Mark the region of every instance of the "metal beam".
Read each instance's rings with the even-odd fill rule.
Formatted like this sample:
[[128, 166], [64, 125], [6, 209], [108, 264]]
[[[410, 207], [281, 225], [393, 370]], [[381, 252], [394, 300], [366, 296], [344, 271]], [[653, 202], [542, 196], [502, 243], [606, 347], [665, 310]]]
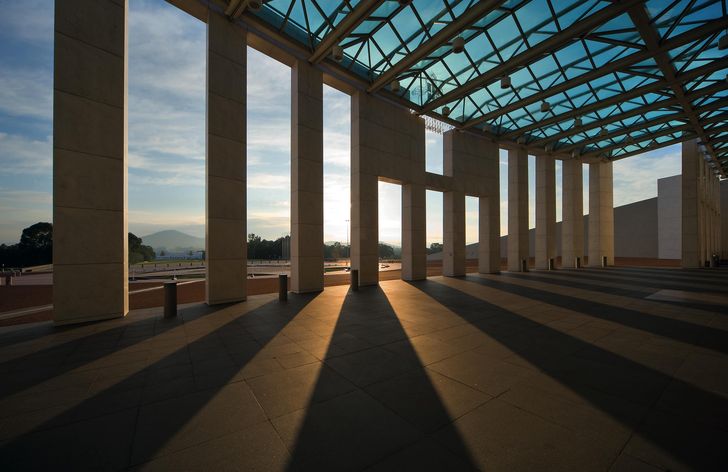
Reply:
[[[586, 124], [578, 128], [571, 128], [565, 131], [553, 135], [547, 138], [543, 138], [528, 144], [535, 146], [545, 146], [571, 136], [618, 121], [659, 109], [679, 104], [676, 98], [668, 98], [642, 107], [609, 117], [599, 121]], [[728, 88], [728, 84], [719, 83], [697, 90], [689, 95], [689, 99], [693, 100], [701, 96], [713, 94]], [[713, 102], [698, 109], [698, 113], [713, 110], [724, 106], [728, 106], [728, 98]]]
[[658, 143], [658, 145], [629, 152], [614, 158], [610, 158], [611, 161], [615, 161], [619, 160], [636, 155], [644, 154], [645, 152], [649, 152], [675, 144], [683, 142], [687, 140], [695, 138], [695, 135], [688, 135], [670, 140], [662, 143]]
[[[555, 115], [526, 126], [510, 131], [502, 136], [507, 139], [519, 136], [533, 130], [541, 128], [582, 115], [641, 96], [645, 94], [654, 92], [671, 87], [670, 80], [663, 80], [640, 87], [631, 90], [578, 108], [559, 115]], [[708, 74], [726, 67], [719, 61], [713, 61], [713, 62], [697, 68], [687, 71], [676, 78], [673, 75], [673, 79], [680, 82], [691, 80], [705, 74]], [[676, 97], [677, 102], [682, 104], [679, 97]]]
[[583, 154], [580, 156], [584, 158], [597, 157], [606, 153], [609, 154], [612, 150], [623, 148], [627, 146], [636, 145], [641, 142], [648, 141], [658, 137], [669, 135], [681, 131], [692, 131], [692, 127], [691, 124], [686, 124], [678, 127], [666, 129], [658, 132], [648, 133], [634, 137], [634, 142], [622, 142], [600, 148]]
[[[609, 139], [626, 134], [635, 133], [654, 126], [676, 120], [687, 121], [687, 117], [682, 112], [669, 115], [667, 115], [651, 120], [636, 123], [628, 127], [616, 129], [603, 136], [598, 135], [581, 141], [577, 143], [555, 149], [557, 152], [568, 152], [585, 147], [586, 145]], [[728, 114], [723, 114], [703, 120], [704, 124], [724, 121], [728, 121]]]
[[371, 93], [375, 92], [383, 87], [393, 80], [401, 73], [405, 71], [448, 41], [449, 41], [464, 29], [500, 6], [505, 0], [482, 0], [469, 8], [453, 21], [439, 31], [431, 38], [391, 67], [372, 84], [368, 87], [367, 91]]
[[354, 9], [341, 20], [334, 30], [330, 31], [316, 47], [315, 51], [309, 58], [310, 63], [315, 64], [321, 61], [328, 53], [332, 47], [340, 42], [342, 38], [346, 37], [364, 21], [382, 4], [384, 0], [363, 0]]
[[[652, 57], [654, 53], [646, 49], [632, 54], [616, 61], [612, 61], [598, 68], [567, 81], [551, 87], [545, 90], [499, 108], [476, 118], [469, 120], [461, 128], [467, 128], [496, 118], [505, 114], [544, 100], [550, 97], [587, 83], [604, 76], [621, 70], [632, 65]], [[665, 52], [698, 40], [712, 33], [725, 29], [728, 25], [728, 17], [716, 21], [707, 23], [671, 39], [660, 46], [660, 50]]]
[[427, 113], [441, 106], [445, 105], [478, 88], [483, 87], [517, 69], [526, 65], [550, 52], [554, 52], [577, 37], [588, 33], [608, 21], [622, 14], [632, 6], [642, 4], [645, 0], [627, 0], [615, 3], [574, 24], [501, 64], [480, 75], [464, 84], [423, 106], [422, 113]]
[[[700, 122], [693, 108], [692, 104], [687, 98], [682, 84], [682, 80], [678, 77], [674, 66], [670, 58], [668, 53], [660, 50], [660, 38], [655, 28], [651, 25], [649, 17], [646, 11], [642, 5], [638, 5], [629, 10], [630, 17], [637, 28], [646, 45], [648, 50], [654, 53], [654, 58], [668, 83], [674, 92], [677, 99], [692, 124], [697, 135], [705, 144], [706, 148], [714, 161], [719, 165], [714, 151]], [[721, 171], [724, 177], [726, 175]]]

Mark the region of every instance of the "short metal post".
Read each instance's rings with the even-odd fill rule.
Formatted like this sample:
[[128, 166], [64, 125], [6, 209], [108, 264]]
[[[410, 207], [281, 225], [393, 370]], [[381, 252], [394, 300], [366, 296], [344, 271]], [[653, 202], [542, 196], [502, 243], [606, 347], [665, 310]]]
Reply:
[[352, 269], [351, 272], [351, 290], [354, 291], [358, 291], [359, 289], [359, 270], [357, 269]]
[[11, 286], [12, 284], [12, 275], [6, 274], [5, 279], [5, 285], [7, 286]]
[[527, 259], [522, 259], [521, 264], [521, 271], [523, 272], [527, 272], [528, 270], [528, 264]]
[[279, 301], [287, 301], [288, 297], [287, 295], [288, 291], [288, 276], [285, 274], [279, 274], [279, 298], [278, 296]]
[[580, 257], [576, 257], [575, 260], [575, 267], [577, 268], [581, 268], [581, 259]]
[[608, 265], [608, 260], [607, 256], [603, 256], [602, 259], [602, 267], [607, 267]]
[[548, 270], [554, 270], [555, 266], [555, 262], [553, 258], [550, 258], [548, 261]]
[[164, 282], [164, 292], [165, 296], [164, 305], [164, 318], [173, 318], [177, 316], [177, 282]]

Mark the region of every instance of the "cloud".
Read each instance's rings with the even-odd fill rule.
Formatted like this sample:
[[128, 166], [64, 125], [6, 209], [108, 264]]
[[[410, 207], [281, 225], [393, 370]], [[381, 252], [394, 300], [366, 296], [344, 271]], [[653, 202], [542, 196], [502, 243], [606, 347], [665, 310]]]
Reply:
[[0, 30], [3, 36], [31, 43], [51, 43], [53, 39], [54, 26], [53, 21], [53, 0], [24, 0], [22, 1], [5, 1], [0, 4], [2, 11], [0, 18]]
[[46, 70], [39, 70], [37, 68], [4, 66], [0, 70], [0, 112], [15, 117], [22, 117], [38, 119], [49, 122], [52, 118], [52, 76], [50, 68]]
[[52, 163], [52, 145], [50, 136], [43, 140], [35, 140], [25, 136], [4, 133], [0, 133], [0, 154], [2, 156], [2, 169], [4, 173], [15, 175], [29, 175], [46, 174], [51, 171]]
[[614, 199], [614, 207], [619, 206], [657, 196], [657, 179], [674, 175], [681, 174], [682, 166], [680, 145], [675, 145], [629, 158], [616, 161], [613, 165]]

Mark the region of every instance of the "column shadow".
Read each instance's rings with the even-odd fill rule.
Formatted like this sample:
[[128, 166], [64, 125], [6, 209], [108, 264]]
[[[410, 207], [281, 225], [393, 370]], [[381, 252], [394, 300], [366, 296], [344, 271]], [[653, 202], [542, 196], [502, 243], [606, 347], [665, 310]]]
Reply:
[[[643, 438], [691, 469], [702, 470], [722, 470], [728, 466], [728, 452], [721, 445], [726, 438], [725, 425], [728, 421], [728, 399], [721, 395], [698, 387], [627, 358], [522, 316], [442, 283], [430, 280], [410, 283], [425, 294], [447, 307], [463, 319], [512, 351], [544, 374], [563, 385], [590, 404], [634, 431], [632, 437]], [[570, 345], [580, 358], [566, 355], [555, 360], [532, 346], [545, 339], [557, 346]], [[516, 336], [493, 329], [473, 315], [474, 311], [493, 313], [498, 321], [518, 328], [522, 336]], [[645, 415], [635, 416], [632, 409], [622, 407], [630, 402], [645, 406]], [[452, 280], [454, 284], [478, 284], [476, 278], [470, 276], [463, 280]], [[523, 333], [532, 334], [532, 343], [523, 343]], [[699, 428], [690, 428], [697, 423]]]
[[[381, 287], [364, 287], [358, 292], [347, 294], [335, 326], [327, 353], [310, 403], [305, 411], [273, 423], [279, 431], [287, 428], [287, 423], [295, 419], [300, 426], [294, 436], [288, 470], [360, 470], [370, 467], [383, 470], [476, 470], [475, 465], [464, 441], [452, 424], [453, 420], [431, 378], [440, 375], [426, 370], [389, 300]], [[315, 401], [340, 382], [342, 377], [353, 384], [352, 391], [322, 402]], [[472, 409], [491, 398], [473, 390]], [[472, 389], [459, 385], [449, 385], [450, 380], [443, 377], [437, 381], [440, 389], [451, 388]], [[342, 352], [342, 345], [359, 347], [351, 352]], [[432, 437], [435, 433], [449, 440], [436, 442]]]
[[563, 295], [544, 290], [508, 283], [506, 278], [492, 279], [470, 276], [466, 279], [471, 282], [535, 300], [566, 309], [576, 311], [594, 318], [609, 321], [699, 347], [710, 349], [722, 353], [728, 353], [728, 332], [713, 328], [676, 319], [647, 314], [632, 309], [603, 304], [595, 301]]
[[[161, 453], [170, 440], [207, 405], [222, 389], [231, 385], [240, 385], [240, 404], [230, 404], [230, 415], [236, 420], [242, 419], [251, 423], [266, 421], [266, 417], [240, 376], [241, 370], [317, 295], [292, 295], [286, 304], [271, 301], [250, 311], [229, 316], [220, 326], [190, 342], [183, 342], [154, 362], [110, 382], [108, 386], [88, 396], [70, 408], [65, 408], [26, 432], [10, 439], [0, 447], [0, 456], [6, 470], [42, 470], [120, 469], [143, 463]], [[212, 307], [197, 315], [203, 331], [206, 318], [222, 310], [234, 311], [235, 305]], [[225, 423], [220, 417], [220, 435], [244, 428], [247, 424]]]
[[584, 268], [577, 271], [568, 271], [572, 273], [578, 273], [580, 277], [590, 278], [594, 280], [611, 281], [633, 281], [641, 286], [652, 287], [656, 289], [665, 289], [697, 292], [710, 291], [725, 292], [726, 288], [726, 281], [713, 278], [689, 278], [679, 277], [680, 270], [675, 270], [676, 275], [671, 275], [663, 273], [639, 273], [634, 271], [618, 268], [598, 269]]

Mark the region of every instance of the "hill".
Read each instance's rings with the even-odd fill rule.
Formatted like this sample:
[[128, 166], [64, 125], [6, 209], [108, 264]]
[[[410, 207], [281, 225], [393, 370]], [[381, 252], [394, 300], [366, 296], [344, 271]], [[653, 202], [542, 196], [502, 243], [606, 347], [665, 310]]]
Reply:
[[160, 251], [173, 252], [177, 253], [181, 252], [205, 250], [205, 239], [197, 237], [175, 230], [165, 230], [142, 237], [143, 244], [151, 246], [159, 256]]

